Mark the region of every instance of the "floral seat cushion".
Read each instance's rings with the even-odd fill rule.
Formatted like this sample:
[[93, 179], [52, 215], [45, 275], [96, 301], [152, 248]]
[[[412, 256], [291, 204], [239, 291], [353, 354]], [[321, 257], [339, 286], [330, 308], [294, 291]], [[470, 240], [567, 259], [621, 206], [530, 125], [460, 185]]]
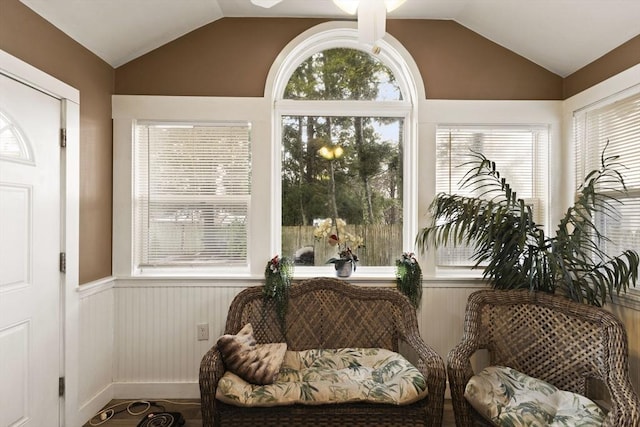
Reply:
[[427, 395], [427, 386], [425, 378], [412, 364], [399, 354], [385, 349], [369, 348], [347, 348], [327, 350], [287, 351], [276, 381], [268, 385], [251, 384], [231, 372], [227, 371], [217, 384], [216, 399], [235, 406], [259, 407], [299, 404], [317, 405], [350, 402], [364, 402], [403, 405], [416, 402]]
[[508, 367], [492, 366], [473, 376], [467, 384], [464, 396], [474, 409], [495, 426], [580, 426], [585, 427], [602, 425], [605, 415], [595, 403], [583, 396], [558, 389], [549, 383], [533, 378]]

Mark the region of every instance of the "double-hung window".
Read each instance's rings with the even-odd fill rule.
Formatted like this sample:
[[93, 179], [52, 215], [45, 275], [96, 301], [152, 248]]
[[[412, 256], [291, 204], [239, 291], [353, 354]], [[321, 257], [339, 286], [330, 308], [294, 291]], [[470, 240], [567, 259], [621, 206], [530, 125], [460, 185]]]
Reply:
[[412, 125], [413, 97], [394, 62], [383, 54], [379, 58], [363, 50], [346, 47], [333, 47], [312, 52], [288, 73], [276, 103], [281, 145], [281, 254], [293, 259], [299, 271], [312, 271], [314, 267], [325, 268], [327, 261], [338, 256], [347, 249], [357, 254], [359, 266], [372, 272], [389, 271], [395, 260], [411, 243], [415, 234], [412, 207], [416, 134]]
[[[619, 156], [618, 161], [625, 167], [620, 169], [627, 189], [626, 193], [609, 193], [622, 203], [616, 205], [618, 216], [612, 217], [600, 214], [595, 218], [602, 232], [609, 239], [601, 241], [606, 252], [614, 256], [629, 248], [640, 252], [640, 92], [614, 102], [602, 102], [574, 113], [574, 133], [576, 152], [576, 178], [581, 181], [588, 172], [600, 167], [603, 150], [605, 156]], [[640, 291], [632, 290], [640, 295]]]
[[[468, 188], [463, 188], [460, 184], [469, 169], [474, 153], [480, 153], [496, 163], [497, 169], [522, 199], [533, 208], [534, 218], [539, 224], [544, 224], [547, 208], [545, 203], [548, 191], [546, 170], [549, 132], [547, 126], [514, 126], [510, 125], [496, 126], [455, 126], [443, 125], [438, 127], [436, 138], [436, 193], [457, 194], [463, 196], [480, 196]], [[473, 252], [472, 247], [447, 245], [438, 249], [436, 256], [436, 268], [441, 271], [471, 267], [474, 263], [471, 259]]]
[[246, 123], [212, 123], [142, 122], [135, 124], [135, 165], [134, 250], [136, 267], [140, 270], [159, 267], [175, 267], [247, 265], [248, 220], [250, 196], [250, 126]]

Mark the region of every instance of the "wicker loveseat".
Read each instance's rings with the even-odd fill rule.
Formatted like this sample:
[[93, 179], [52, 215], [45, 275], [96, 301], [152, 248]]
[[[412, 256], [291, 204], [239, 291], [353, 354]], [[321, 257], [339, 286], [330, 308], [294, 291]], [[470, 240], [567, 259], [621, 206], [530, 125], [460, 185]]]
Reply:
[[630, 381], [628, 370], [628, 349], [625, 328], [617, 318], [603, 309], [573, 302], [561, 296], [524, 291], [505, 291], [483, 290], [472, 293], [467, 304], [463, 339], [448, 355], [448, 375], [457, 426], [489, 425], [468, 402], [464, 395], [466, 386], [473, 374], [470, 358], [479, 349], [488, 349], [489, 365], [509, 367], [527, 375], [547, 382], [558, 388], [597, 400], [607, 397], [610, 408], [602, 426], [635, 427], [640, 425], [640, 403]]
[[200, 370], [200, 385], [203, 423], [205, 427], [225, 425], [244, 426], [441, 426], [446, 375], [443, 359], [425, 343], [419, 335], [415, 310], [406, 298], [394, 289], [358, 287], [334, 278], [316, 278], [300, 282], [291, 287], [284, 336], [272, 305], [263, 303], [262, 287], [251, 287], [240, 292], [232, 302], [227, 317], [225, 334], [235, 334], [247, 323], [253, 324], [253, 333], [258, 343], [286, 342], [288, 350], [331, 349], [350, 347], [382, 348], [401, 353], [414, 353], [405, 355], [425, 377], [429, 394], [421, 400], [407, 405], [397, 405], [361, 402], [317, 405], [298, 404], [268, 407], [242, 407], [224, 403], [216, 399], [216, 388], [226, 369], [216, 345], [202, 359]]

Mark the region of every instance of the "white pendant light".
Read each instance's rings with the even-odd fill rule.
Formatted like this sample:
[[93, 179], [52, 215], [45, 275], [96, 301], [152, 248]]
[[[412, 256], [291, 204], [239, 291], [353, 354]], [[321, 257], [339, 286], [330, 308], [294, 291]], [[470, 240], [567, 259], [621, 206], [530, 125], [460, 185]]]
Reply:
[[386, 31], [386, 13], [395, 9], [407, 0], [332, 0], [336, 5], [349, 14], [358, 14], [358, 29], [360, 42], [372, 46], [375, 52], [377, 49], [375, 45], [384, 35]]
[[269, 8], [281, 2], [283, 0], [251, 0], [251, 3], [257, 6], [259, 6], [265, 8]]

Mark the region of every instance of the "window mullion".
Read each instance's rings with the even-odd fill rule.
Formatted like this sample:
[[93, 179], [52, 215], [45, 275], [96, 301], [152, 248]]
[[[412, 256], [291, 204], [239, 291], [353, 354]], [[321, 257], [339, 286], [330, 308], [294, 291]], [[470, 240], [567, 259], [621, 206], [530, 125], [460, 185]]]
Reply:
[[276, 102], [276, 110], [279, 115], [335, 116], [376, 117], [405, 117], [411, 112], [412, 107], [409, 103], [402, 101], [323, 101], [307, 100], [303, 101], [295, 100], [280, 100]]

